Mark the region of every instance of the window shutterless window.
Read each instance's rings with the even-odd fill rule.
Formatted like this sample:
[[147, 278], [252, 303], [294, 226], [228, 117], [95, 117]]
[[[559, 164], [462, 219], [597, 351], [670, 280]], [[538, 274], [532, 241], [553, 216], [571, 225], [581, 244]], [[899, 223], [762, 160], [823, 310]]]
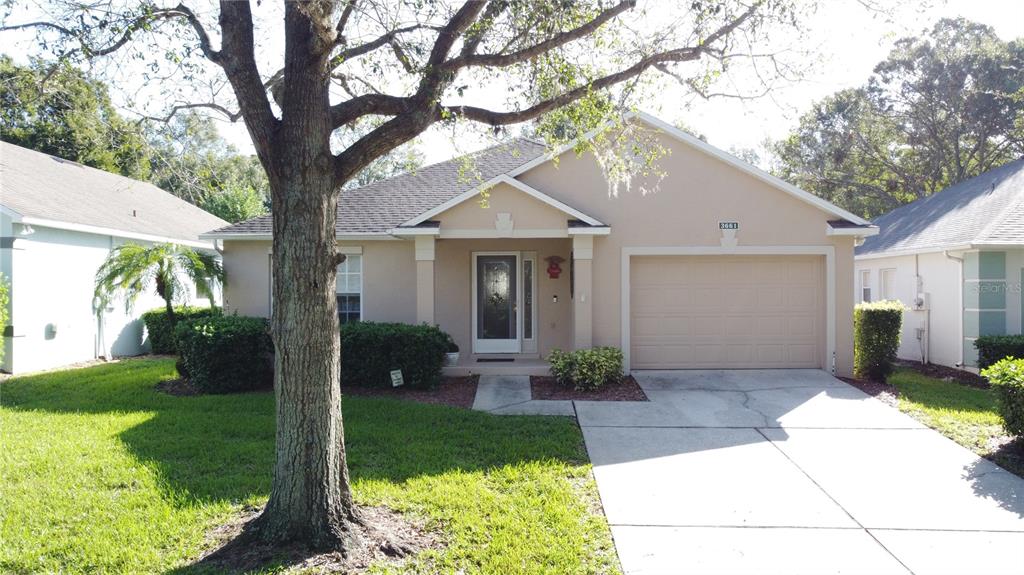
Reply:
[[339, 320], [341, 324], [362, 320], [362, 255], [348, 254], [344, 262], [337, 267], [337, 274], [336, 291]]
[[872, 301], [870, 282], [870, 270], [861, 270], [860, 275], [861, 302], [868, 302]]
[[895, 287], [896, 273], [896, 269], [882, 269], [880, 272], [880, 288], [882, 298], [886, 300], [893, 300], [897, 299]]

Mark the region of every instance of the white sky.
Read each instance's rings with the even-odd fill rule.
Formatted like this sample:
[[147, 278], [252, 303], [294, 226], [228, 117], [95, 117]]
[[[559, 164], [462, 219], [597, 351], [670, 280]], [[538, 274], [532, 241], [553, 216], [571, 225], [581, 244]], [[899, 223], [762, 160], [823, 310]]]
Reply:
[[[758, 148], [765, 140], [782, 138], [794, 127], [800, 114], [808, 109], [812, 102], [836, 91], [865, 83], [876, 63], [885, 58], [897, 38], [917, 34], [931, 27], [939, 18], [960, 16], [992, 26], [1003, 40], [1024, 37], [1024, 0], [932, 0], [929, 7], [921, 9], [918, 2], [894, 0], [900, 7], [887, 19], [861, 7], [859, 0], [821, 0], [821, 6], [806, 23], [807, 35], [798, 41], [804, 49], [815, 53], [804, 65], [811, 66], [799, 82], [776, 85], [770, 95], [753, 100], [722, 98], [703, 100], [694, 97], [679, 87], [663, 90], [657, 99], [638, 102], [639, 107], [672, 123], [683, 124], [706, 137], [709, 142], [723, 149]], [[490, 142], [482, 138], [438, 130], [429, 131], [420, 138], [418, 146], [430, 164], [483, 146]], [[219, 122], [220, 130], [224, 137], [241, 151], [251, 153], [252, 147], [243, 124]], [[0, 48], [19, 61], [24, 61], [27, 47], [21, 42], [11, 41]], [[478, 96], [486, 102], [501, 97], [484, 88]], [[141, 92], [138, 86], [119, 86], [136, 93]], [[116, 87], [114, 98], [119, 100]], [[11, 18], [11, 23], [22, 18]]]

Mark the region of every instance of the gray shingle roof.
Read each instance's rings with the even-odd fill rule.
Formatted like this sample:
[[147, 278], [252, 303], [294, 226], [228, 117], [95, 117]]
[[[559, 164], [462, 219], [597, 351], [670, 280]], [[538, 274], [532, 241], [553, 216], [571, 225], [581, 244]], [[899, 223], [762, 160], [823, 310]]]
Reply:
[[[341, 192], [337, 213], [336, 234], [386, 233], [403, 223], [497, 176], [510, 171], [542, 155], [545, 151], [544, 144], [530, 139], [520, 138], [484, 150], [428, 166], [362, 187]], [[215, 230], [210, 235], [235, 234], [270, 235], [273, 221], [268, 215]]]
[[112, 229], [137, 234], [145, 234], [179, 240], [199, 241], [199, 234], [227, 223], [223, 220], [151, 184], [100, 170], [5, 142], [0, 142], [0, 204], [22, 216]]
[[874, 220], [881, 230], [877, 236], [867, 238], [856, 251], [857, 256], [899, 251], [908, 252], [949, 248], [973, 244], [1024, 244], [1024, 159], [1019, 159], [896, 209]]

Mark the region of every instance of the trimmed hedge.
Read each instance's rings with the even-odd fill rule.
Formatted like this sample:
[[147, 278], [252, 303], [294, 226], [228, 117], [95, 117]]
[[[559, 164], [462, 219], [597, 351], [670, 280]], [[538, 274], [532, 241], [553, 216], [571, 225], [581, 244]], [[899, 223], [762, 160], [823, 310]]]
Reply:
[[623, 355], [620, 349], [613, 347], [596, 347], [589, 349], [582, 349], [569, 352], [553, 349], [548, 355], [548, 360], [551, 366], [550, 370], [552, 374], [560, 384], [574, 387], [578, 390], [588, 390], [597, 389], [605, 385], [617, 383], [623, 378]]
[[394, 323], [356, 322], [342, 325], [340, 330], [341, 346], [341, 386], [391, 387], [391, 370], [402, 370], [405, 385], [411, 388], [431, 388], [439, 385], [446, 352], [450, 345], [450, 336], [435, 326]]
[[978, 367], [984, 369], [1007, 357], [1024, 358], [1024, 335], [989, 335], [982, 336], [975, 340], [974, 345], [978, 352]]
[[884, 383], [892, 371], [900, 341], [901, 328], [904, 306], [898, 301], [879, 301], [875, 302], [856, 304], [854, 312], [854, 374], [858, 377]]
[[[146, 327], [151, 347], [151, 352], [155, 354], [175, 354], [179, 352], [175, 344], [175, 334], [165, 308], [156, 308], [141, 315]], [[175, 308], [177, 322], [187, 321], [221, 314], [220, 308], [179, 306]]]
[[194, 387], [205, 393], [225, 393], [249, 391], [270, 388], [273, 384], [273, 346], [269, 333], [268, 324], [265, 319], [251, 317], [214, 315], [185, 321], [179, 321], [175, 329], [175, 342], [181, 355], [180, 370], [182, 377], [187, 377]]
[[997, 398], [998, 408], [1003, 421], [1004, 427], [1009, 434], [1024, 438], [1024, 359], [1017, 359], [1009, 357], [998, 361], [981, 372], [990, 382]]

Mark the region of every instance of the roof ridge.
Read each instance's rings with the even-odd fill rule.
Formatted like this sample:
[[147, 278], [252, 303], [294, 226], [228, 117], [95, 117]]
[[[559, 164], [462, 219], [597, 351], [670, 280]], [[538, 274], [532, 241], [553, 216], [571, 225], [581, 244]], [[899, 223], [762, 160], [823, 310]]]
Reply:
[[[500, 142], [479, 150], [469, 152], [444, 160], [399, 173], [384, 179], [375, 181], [346, 191], [350, 192], [363, 189], [391, 181], [403, 177], [416, 174], [417, 172], [444, 165], [453, 163], [464, 158], [482, 154], [518, 141], [525, 141], [539, 145], [547, 145], [542, 142], [536, 140], [525, 136], [518, 136], [504, 142]], [[524, 164], [530, 160], [525, 160]]]

